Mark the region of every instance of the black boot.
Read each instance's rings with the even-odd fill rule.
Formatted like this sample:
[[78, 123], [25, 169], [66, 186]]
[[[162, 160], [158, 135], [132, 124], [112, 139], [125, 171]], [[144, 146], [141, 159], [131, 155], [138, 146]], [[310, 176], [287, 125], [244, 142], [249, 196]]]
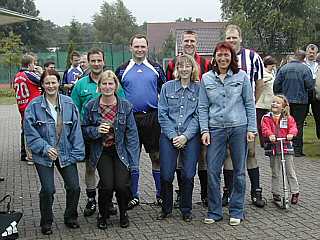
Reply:
[[[167, 214], [172, 213], [173, 203], [173, 186], [171, 182], [165, 181], [161, 179], [161, 196], [163, 201], [162, 204], [162, 212]], [[179, 202], [179, 208], [180, 206], [180, 200]], [[180, 198], [181, 200], [181, 197]]]
[[109, 206], [112, 201], [113, 192], [105, 189], [98, 189], [98, 203], [99, 215], [104, 219], [108, 219], [110, 215], [108, 209]]
[[262, 197], [262, 190], [263, 189], [260, 188], [256, 189], [257, 190], [251, 192], [251, 198], [254, 205], [260, 208], [263, 208], [265, 205], [266, 204], [264, 199]]
[[123, 189], [118, 192], [116, 192], [116, 196], [118, 204], [120, 216], [120, 227], [123, 228], [127, 228], [129, 225], [129, 220], [127, 212], [127, 207], [129, 199], [129, 196], [130, 194], [126, 192], [130, 192]]
[[250, 179], [251, 185], [251, 195], [252, 203], [256, 206], [260, 208], [262, 208], [266, 205], [265, 201], [262, 197], [262, 190], [260, 187], [259, 171], [259, 167], [256, 168], [252, 169], [248, 169], [248, 174]]
[[96, 190], [94, 189], [86, 190], [86, 193], [88, 198], [86, 206], [84, 210], [84, 216], [87, 217], [93, 215], [96, 211], [96, 202], [95, 198], [96, 194]]
[[208, 196], [207, 191], [208, 185], [207, 170], [199, 170], [198, 173], [198, 175], [200, 183], [201, 193], [201, 197], [202, 205], [205, 207], [209, 206], [208, 205]]
[[227, 170], [223, 169], [224, 180], [225, 186], [223, 189], [222, 204], [222, 206], [227, 206], [229, 202], [230, 196], [232, 191], [233, 181], [233, 170]]

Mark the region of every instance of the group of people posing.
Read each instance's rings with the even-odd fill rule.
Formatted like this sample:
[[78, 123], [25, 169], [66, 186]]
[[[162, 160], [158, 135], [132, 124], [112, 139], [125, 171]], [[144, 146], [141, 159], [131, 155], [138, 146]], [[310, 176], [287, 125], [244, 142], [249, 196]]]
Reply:
[[[274, 200], [278, 201], [280, 197], [280, 166], [277, 143], [277, 137], [286, 137], [286, 152], [290, 152], [290, 140], [294, 140], [294, 150], [302, 154], [298, 137], [302, 129], [296, 127], [295, 118], [290, 116], [291, 99], [286, 97], [287, 75], [283, 74], [274, 84], [275, 97], [272, 90], [274, 77], [273, 68], [277, 62], [271, 57], [265, 58], [265, 64], [255, 51], [241, 47], [241, 31], [238, 26], [230, 25], [225, 30], [225, 41], [217, 44], [214, 49], [212, 61], [200, 57], [197, 52], [197, 34], [193, 31], [184, 31], [182, 38], [183, 52], [170, 62], [165, 72], [159, 64], [148, 59], [148, 40], [144, 35], [136, 34], [130, 40], [130, 50], [133, 58], [117, 68], [115, 72], [102, 70], [105, 64], [104, 53], [101, 49], [91, 49], [87, 54], [89, 69], [85, 75], [78, 66], [65, 72], [65, 76], [77, 76], [74, 82], [60, 81], [60, 75], [52, 68], [45, 70], [39, 78], [34, 72], [34, 57], [24, 55], [22, 62], [24, 68], [17, 75], [15, 85], [18, 106], [22, 117], [26, 148], [30, 150], [41, 184], [40, 194], [41, 230], [44, 235], [52, 234], [54, 187], [54, 165], [64, 180], [66, 193], [65, 226], [78, 229], [77, 212], [80, 190], [77, 162], [85, 159], [85, 181], [88, 200], [84, 212], [85, 217], [93, 215], [98, 207], [97, 228], [106, 229], [110, 215], [116, 215], [119, 209], [120, 226], [124, 228], [129, 226], [128, 210], [140, 205], [139, 182], [140, 156], [142, 145], [152, 161], [152, 173], [155, 185], [155, 201], [162, 208], [156, 219], [162, 220], [171, 216], [173, 209], [173, 181], [176, 172], [178, 185], [176, 205], [180, 208], [183, 221], [192, 221], [192, 197], [197, 164], [201, 190], [201, 201], [208, 210], [204, 223], [210, 224], [223, 219], [222, 207], [229, 205], [230, 225], [239, 225], [244, 218], [246, 179], [246, 167], [251, 183], [251, 200], [256, 207], [265, 207], [259, 176], [259, 168], [255, 154], [256, 136], [259, 128], [261, 144], [273, 143], [271, 147], [274, 154], [270, 155], [272, 171], [272, 191]], [[292, 155], [287, 154], [287, 164], [293, 204], [298, 203], [299, 191]], [[307, 70], [303, 75], [305, 87], [312, 90], [315, 81]], [[220, 193], [220, 176], [223, 168], [224, 178], [223, 197]], [[81, 55], [73, 54], [71, 61], [79, 62]], [[112, 201], [115, 192], [118, 210]], [[65, 93], [71, 97], [60, 93], [62, 82]], [[97, 185], [96, 169], [100, 178]], [[98, 200], [96, 203], [96, 189], [98, 189]], [[42, 96], [37, 88], [42, 87]]]

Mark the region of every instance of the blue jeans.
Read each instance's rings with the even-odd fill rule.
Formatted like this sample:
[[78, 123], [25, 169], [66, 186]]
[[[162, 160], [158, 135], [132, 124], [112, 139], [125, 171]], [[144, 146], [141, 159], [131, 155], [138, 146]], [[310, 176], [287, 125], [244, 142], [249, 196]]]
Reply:
[[57, 159], [52, 167], [45, 166], [35, 163], [36, 169], [38, 173], [41, 184], [41, 188], [39, 196], [40, 198], [40, 210], [41, 216], [40, 227], [47, 224], [51, 225], [53, 221], [53, 214], [52, 209], [54, 197], [55, 190], [54, 179], [54, 165], [56, 166], [63, 179], [66, 192], [66, 207], [64, 215], [64, 221], [67, 222], [77, 219], [78, 215], [77, 210], [80, 194], [80, 189], [78, 172], [76, 163], [62, 168], [61, 168]]
[[221, 169], [226, 158], [227, 148], [228, 144], [230, 147], [230, 152], [234, 170], [233, 179], [233, 190], [230, 197], [229, 211], [230, 217], [241, 219], [244, 219], [245, 180], [246, 182], [245, 173], [245, 166], [247, 155], [247, 126], [238, 126], [240, 127], [218, 128], [214, 128], [210, 129], [211, 144], [208, 147], [207, 157], [208, 167], [208, 218], [218, 220], [223, 217], [220, 188], [220, 181]]
[[160, 134], [160, 163], [161, 185], [161, 195], [163, 202], [162, 207], [162, 211], [168, 214], [172, 212], [173, 202], [173, 186], [172, 184], [177, 164], [177, 158], [180, 152], [181, 167], [182, 175], [181, 197], [180, 208], [182, 215], [190, 215], [192, 208], [192, 195], [194, 183], [194, 178], [196, 171], [196, 166], [200, 151], [200, 143], [198, 135], [193, 138], [189, 140], [184, 148], [180, 150], [174, 147], [171, 140], [167, 138], [164, 134]]

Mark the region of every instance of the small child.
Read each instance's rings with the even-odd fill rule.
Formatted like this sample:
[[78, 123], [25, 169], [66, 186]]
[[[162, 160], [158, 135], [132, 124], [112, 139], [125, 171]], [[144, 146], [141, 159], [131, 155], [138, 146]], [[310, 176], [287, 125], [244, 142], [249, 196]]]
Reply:
[[294, 118], [290, 114], [289, 103], [285, 96], [281, 95], [275, 95], [273, 99], [271, 106], [271, 112], [270, 112], [263, 116], [261, 123], [262, 130], [262, 134], [266, 139], [266, 144], [270, 146], [271, 144], [271, 154], [269, 154], [270, 158], [270, 163], [272, 174], [272, 192], [274, 201], [281, 201], [280, 192], [280, 182], [281, 160], [280, 142], [277, 142], [277, 138], [285, 138], [288, 140], [284, 142], [284, 153], [286, 164], [286, 172], [289, 185], [292, 196], [291, 200], [291, 204], [297, 204], [299, 196], [299, 187], [297, 177], [296, 177], [293, 159], [293, 149], [292, 145], [290, 141], [296, 136], [298, 131], [296, 125]]

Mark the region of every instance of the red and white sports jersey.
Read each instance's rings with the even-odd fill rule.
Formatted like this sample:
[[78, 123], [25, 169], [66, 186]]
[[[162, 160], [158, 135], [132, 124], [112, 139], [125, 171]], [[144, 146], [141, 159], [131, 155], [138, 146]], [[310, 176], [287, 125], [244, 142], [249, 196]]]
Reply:
[[24, 115], [24, 112], [26, 108], [31, 101], [31, 100], [40, 95], [41, 95], [41, 89], [39, 85], [39, 76], [32, 72], [20, 70], [16, 75], [14, 81], [14, 87], [16, 95], [16, 99], [19, 111], [23, 120]]

